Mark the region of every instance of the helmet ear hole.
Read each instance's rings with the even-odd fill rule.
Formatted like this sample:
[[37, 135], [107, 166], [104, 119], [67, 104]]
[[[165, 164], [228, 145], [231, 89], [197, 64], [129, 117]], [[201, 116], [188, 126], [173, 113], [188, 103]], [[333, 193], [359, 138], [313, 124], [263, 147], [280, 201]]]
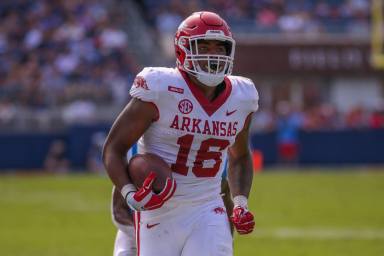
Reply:
[[227, 56], [230, 56], [232, 52], [232, 43], [228, 42], [223, 43], [226, 45], [224, 45], [226, 50]]

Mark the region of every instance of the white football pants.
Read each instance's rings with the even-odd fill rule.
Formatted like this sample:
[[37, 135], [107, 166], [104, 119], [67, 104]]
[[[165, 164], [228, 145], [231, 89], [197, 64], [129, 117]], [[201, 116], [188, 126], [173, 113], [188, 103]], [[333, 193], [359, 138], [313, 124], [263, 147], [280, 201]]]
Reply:
[[178, 205], [171, 209], [159, 215], [154, 215], [147, 212], [136, 212], [135, 216], [136, 238], [138, 256], [152, 256], [156, 255], [161, 256], [233, 256], [232, 239], [229, 223], [223, 202], [220, 197], [215, 200], [198, 204], [187, 203], [183, 205]]
[[115, 240], [113, 256], [136, 256], [137, 254], [136, 246], [135, 231], [133, 226], [125, 226], [124, 231], [124, 232], [119, 229], [118, 229]]

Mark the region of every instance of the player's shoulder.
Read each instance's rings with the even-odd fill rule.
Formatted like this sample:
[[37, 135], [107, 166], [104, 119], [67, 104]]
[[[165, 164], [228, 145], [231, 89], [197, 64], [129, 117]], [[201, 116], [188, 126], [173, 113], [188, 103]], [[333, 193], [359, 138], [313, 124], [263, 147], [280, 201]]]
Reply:
[[137, 77], [142, 77], [150, 83], [152, 84], [153, 83], [160, 84], [167, 80], [178, 78], [180, 75], [175, 68], [159, 67], [146, 67], [139, 73], [138, 73]]
[[134, 80], [133, 84], [130, 91], [131, 96], [138, 98], [145, 101], [154, 101], [159, 98], [161, 93], [166, 91], [167, 85], [171, 83], [180, 76], [180, 75], [175, 68], [157, 67], [145, 67], [142, 71], [138, 73]]
[[253, 81], [249, 78], [241, 76], [237, 76], [232, 75], [227, 77], [230, 81], [232, 85], [233, 90], [237, 93], [242, 97], [249, 98], [256, 101], [259, 99], [259, 95], [256, 86]]

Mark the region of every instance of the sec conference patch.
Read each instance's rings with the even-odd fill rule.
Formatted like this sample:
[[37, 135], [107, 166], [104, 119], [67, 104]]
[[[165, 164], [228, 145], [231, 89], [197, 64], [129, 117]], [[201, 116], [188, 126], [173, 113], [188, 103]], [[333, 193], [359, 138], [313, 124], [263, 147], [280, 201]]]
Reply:
[[193, 109], [193, 105], [191, 101], [187, 99], [184, 99], [179, 102], [178, 107], [179, 111], [184, 114], [189, 114]]

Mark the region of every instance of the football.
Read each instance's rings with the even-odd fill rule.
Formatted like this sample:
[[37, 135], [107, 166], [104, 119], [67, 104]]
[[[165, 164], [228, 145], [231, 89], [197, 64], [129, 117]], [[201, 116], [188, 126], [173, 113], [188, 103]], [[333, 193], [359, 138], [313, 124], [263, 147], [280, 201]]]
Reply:
[[134, 185], [138, 188], [142, 187], [144, 181], [151, 171], [156, 172], [157, 176], [153, 184], [153, 192], [157, 193], [161, 192], [165, 185], [167, 177], [172, 178], [172, 171], [166, 162], [162, 158], [155, 154], [149, 153], [143, 154], [137, 154], [131, 158], [128, 164], [128, 173], [131, 180]]

